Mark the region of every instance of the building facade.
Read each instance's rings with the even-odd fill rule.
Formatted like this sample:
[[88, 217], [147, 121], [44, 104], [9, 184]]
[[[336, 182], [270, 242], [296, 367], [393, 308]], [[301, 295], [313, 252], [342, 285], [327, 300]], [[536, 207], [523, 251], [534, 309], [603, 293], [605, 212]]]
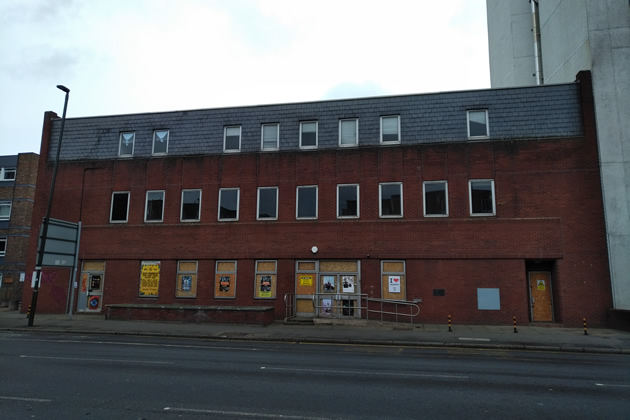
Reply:
[[22, 296], [22, 289], [26, 276], [26, 267], [31, 231], [31, 222], [35, 192], [39, 155], [32, 153], [24, 153], [10, 156], [0, 156], [0, 306], [17, 309]]
[[[445, 323], [450, 315], [456, 323], [511, 324], [513, 320], [578, 326], [586, 316], [590, 325], [604, 325], [611, 299], [590, 75], [583, 72], [575, 84], [472, 91], [70, 119], [66, 120], [51, 217], [81, 224], [76, 311], [99, 313], [116, 305], [161, 311], [173, 307], [270, 308], [274, 319], [283, 319], [289, 306], [301, 317], [368, 317], [363, 302], [369, 298], [412, 302], [421, 309], [414, 322]], [[62, 312], [66, 306], [70, 268], [45, 267], [37, 311]], [[61, 121], [52, 113], [46, 113], [38, 181], [45, 187], [50, 181]], [[35, 222], [42, 219], [48, 192], [42, 187], [37, 193]], [[32, 270], [37, 243], [31, 240]]]
[[611, 314], [622, 319], [626, 327], [630, 325], [630, 121], [627, 117], [630, 113], [630, 3], [625, 0], [487, 0], [491, 84], [492, 88], [571, 82], [580, 70], [592, 71], [601, 172], [614, 308]]

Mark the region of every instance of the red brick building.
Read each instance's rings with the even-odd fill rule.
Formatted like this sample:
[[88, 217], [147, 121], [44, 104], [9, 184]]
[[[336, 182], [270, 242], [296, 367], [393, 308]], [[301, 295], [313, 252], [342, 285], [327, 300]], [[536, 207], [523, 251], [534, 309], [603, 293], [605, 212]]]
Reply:
[[23, 153], [16, 155], [0, 156], [0, 307], [8, 307], [12, 310], [16, 310], [21, 300], [23, 287], [26, 276], [26, 266], [29, 247], [29, 238], [31, 234], [31, 225], [39, 156], [34, 153]]
[[[367, 297], [416, 303], [420, 310], [413, 322], [445, 323], [450, 314], [455, 323], [511, 324], [515, 315], [520, 323], [539, 322], [578, 326], [586, 316], [590, 325], [604, 325], [611, 298], [590, 76], [582, 72], [573, 84], [189, 111], [67, 119], [51, 217], [82, 223], [77, 281], [77, 311], [155, 318], [257, 322], [261, 310], [267, 319], [284, 319], [288, 305], [291, 315], [307, 317], [380, 317], [366, 311]], [[45, 211], [60, 122], [54, 113], [46, 113], [43, 135], [34, 224], [38, 226]], [[64, 312], [71, 268], [45, 267], [37, 311]], [[33, 269], [37, 242], [32, 240], [30, 265]]]

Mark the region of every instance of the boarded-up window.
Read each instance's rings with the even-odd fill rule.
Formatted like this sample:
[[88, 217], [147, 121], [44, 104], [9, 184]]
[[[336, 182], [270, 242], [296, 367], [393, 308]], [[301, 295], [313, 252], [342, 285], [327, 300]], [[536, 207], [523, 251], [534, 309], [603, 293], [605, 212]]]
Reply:
[[383, 299], [394, 300], [406, 300], [406, 286], [405, 263], [404, 261], [387, 261], [385, 260], [381, 262], [382, 282], [382, 293]]
[[256, 261], [255, 291], [254, 297], [264, 299], [273, 299], [276, 297], [277, 277], [277, 261]]
[[198, 265], [197, 261], [178, 261], [178, 267], [176, 291], [176, 297], [181, 298], [196, 298], [198, 270]]
[[215, 298], [235, 298], [237, 262], [235, 261], [216, 261], [215, 282], [214, 294]]

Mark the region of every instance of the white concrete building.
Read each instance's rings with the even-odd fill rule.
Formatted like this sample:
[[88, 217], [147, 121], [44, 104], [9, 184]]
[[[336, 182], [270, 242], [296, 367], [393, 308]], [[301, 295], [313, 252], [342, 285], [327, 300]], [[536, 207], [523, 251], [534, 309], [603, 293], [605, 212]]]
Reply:
[[572, 82], [579, 70], [590, 70], [592, 73], [608, 246], [614, 310], [630, 310], [630, 0], [487, 0], [487, 11], [491, 84], [493, 88], [527, 85]]

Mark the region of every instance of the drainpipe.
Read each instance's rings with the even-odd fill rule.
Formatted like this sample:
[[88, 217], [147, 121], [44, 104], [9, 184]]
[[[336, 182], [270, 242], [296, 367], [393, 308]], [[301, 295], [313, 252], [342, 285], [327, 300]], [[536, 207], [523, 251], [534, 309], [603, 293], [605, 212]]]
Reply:
[[540, 32], [540, 27], [539, 10], [538, 0], [530, 0], [533, 25], [534, 48], [535, 66], [535, 72], [536, 82], [538, 86], [544, 84], [541, 47]]

